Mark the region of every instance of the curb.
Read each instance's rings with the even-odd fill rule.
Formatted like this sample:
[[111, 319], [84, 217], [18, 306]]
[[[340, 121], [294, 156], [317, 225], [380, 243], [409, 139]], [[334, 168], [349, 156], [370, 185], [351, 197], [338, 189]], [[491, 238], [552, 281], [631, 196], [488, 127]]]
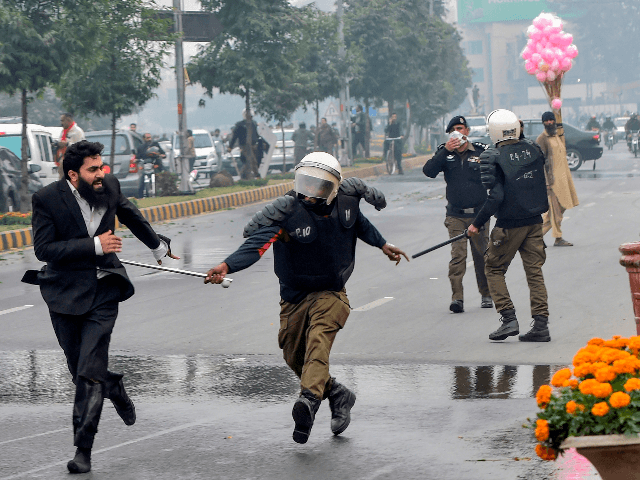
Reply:
[[[170, 204], [141, 208], [140, 212], [151, 223], [159, 222], [231, 208], [238, 207], [278, 197], [283, 195], [294, 187], [293, 181], [234, 193]], [[33, 245], [32, 228], [0, 232], [0, 252]], [[386, 166], [385, 163], [344, 171], [344, 178], [356, 177], [360, 178], [378, 176], [386, 173]], [[403, 167], [410, 169], [423, 165], [429, 157], [424, 155], [403, 159]], [[120, 226], [116, 218], [116, 229]]]

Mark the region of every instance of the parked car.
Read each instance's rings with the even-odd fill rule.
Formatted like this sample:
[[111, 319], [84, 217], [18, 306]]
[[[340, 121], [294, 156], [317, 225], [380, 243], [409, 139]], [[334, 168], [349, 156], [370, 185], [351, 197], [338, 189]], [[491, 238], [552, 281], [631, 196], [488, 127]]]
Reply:
[[295, 165], [295, 155], [294, 142], [292, 138], [295, 129], [290, 129], [284, 128], [284, 150], [283, 147], [283, 133], [281, 129], [276, 129], [272, 130], [277, 139], [273, 155], [270, 162], [269, 171], [276, 170], [282, 172], [283, 166], [283, 156], [285, 163], [285, 171], [291, 171]]
[[[563, 121], [568, 165], [572, 171], [579, 169], [583, 162], [593, 160], [595, 170], [595, 161], [601, 157], [603, 152], [603, 147], [599, 146], [599, 134], [596, 132], [589, 132], [583, 131]], [[544, 129], [542, 122], [538, 119], [523, 119], [524, 129], [524, 133], [526, 137], [534, 141]], [[484, 136], [476, 137], [469, 136], [469, 140], [490, 144], [492, 143], [488, 134]]]
[[[21, 207], [20, 200], [20, 190], [22, 175], [21, 159], [16, 155], [7, 147], [0, 147], [0, 212], [18, 211]], [[44, 185], [40, 180], [38, 174], [41, 168], [38, 164], [29, 163], [28, 169], [29, 173], [29, 183], [28, 188], [29, 198]]]
[[[136, 154], [137, 149], [143, 142], [142, 138], [129, 130], [117, 130], [115, 138], [114, 166], [111, 172], [117, 177], [120, 183], [123, 194], [130, 197], [136, 196], [138, 192], [138, 186], [142, 173], [139, 169]], [[103, 144], [104, 148], [102, 156], [105, 164], [109, 165], [110, 161], [112, 132], [108, 130], [85, 132], [85, 139], [92, 142], [99, 142]]]
[[[52, 143], [58, 139], [53, 137], [49, 129], [50, 128], [35, 124], [27, 124], [28, 160], [31, 164], [41, 166], [37, 174], [43, 185], [47, 185], [55, 181], [59, 180], [58, 167], [54, 160], [55, 160], [52, 148]], [[12, 152], [19, 158], [22, 158], [22, 123], [2, 123], [0, 126], [0, 147], [8, 148]]]
[[618, 117], [614, 119], [614, 123], [616, 127], [616, 140], [618, 141], [623, 140], [621, 141], [626, 141], [625, 128], [626, 123], [630, 120], [630, 117]]

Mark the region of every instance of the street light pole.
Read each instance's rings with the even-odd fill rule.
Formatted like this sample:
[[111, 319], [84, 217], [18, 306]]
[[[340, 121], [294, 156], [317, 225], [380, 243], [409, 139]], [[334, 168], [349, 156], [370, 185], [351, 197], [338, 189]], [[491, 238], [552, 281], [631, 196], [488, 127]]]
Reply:
[[177, 165], [180, 165], [180, 193], [190, 193], [188, 159], [185, 154], [186, 144], [186, 119], [185, 96], [184, 59], [183, 58], [183, 41], [182, 36], [183, 32], [182, 21], [182, 11], [181, 0], [173, 0], [173, 5], [175, 21], [176, 31], [178, 35], [175, 46], [177, 99], [179, 143], [180, 152]]
[[[338, 159], [340, 164], [344, 166], [351, 165], [351, 161], [350, 157], [351, 153], [350, 114], [349, 108], [347, 104], [349, 97], [349, 93], [347, 79], [344, 77], [340, 79], [341, 86], [340, 93], [340, 129], [341, 139]], [[343, 8], [342, 0], [337, 0], [337, 13], [338, 25], [339, 47], [338, 54], [343, 61], [346, 56], [346, 50], [344, 44], [344, 31]]]

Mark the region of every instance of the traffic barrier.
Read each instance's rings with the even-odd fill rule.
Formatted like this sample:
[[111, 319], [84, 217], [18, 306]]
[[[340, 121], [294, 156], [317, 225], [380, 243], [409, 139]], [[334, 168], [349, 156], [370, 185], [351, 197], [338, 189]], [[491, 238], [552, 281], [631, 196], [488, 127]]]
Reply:
[[[293, 189], [293, 181], [273, 185], [211, 197], [191, 200], [170, 204], [141, 208], [140, 212], [151, 223], [159, 222], [231, 208], [238, 207], [278, 197]], [[33, 245], [32, 228], [23, 229], [0, 232], [0, 252]], [[377, 164], [369, 166], [353, 169], [346, 168], [343, 174], [344, 178], [357, 177], [364, 178], [386, 174], [386, 164]], [[415, 168], [424, 164], [428, 158], [424, 156], [403, 159], [403, 167], [408, 169]], [[121, 226], [116, 218], [116, 229]]]

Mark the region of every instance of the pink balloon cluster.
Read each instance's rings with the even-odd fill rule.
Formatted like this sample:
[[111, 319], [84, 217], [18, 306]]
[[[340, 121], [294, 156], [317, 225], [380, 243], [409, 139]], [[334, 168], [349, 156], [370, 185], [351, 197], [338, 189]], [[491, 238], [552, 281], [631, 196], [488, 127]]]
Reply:
[[572, 60], [579, 54], [576, 46], [572, 44], [573, 36], [562, 31], [562, 21], [556, 16], [550, 13], [541, 13], [527, 29], [528, 41], [521, 55], [525, 62], [525, 68], [529, 74], [534, 75], [541, 82], [552, 82], [572, 68]]

